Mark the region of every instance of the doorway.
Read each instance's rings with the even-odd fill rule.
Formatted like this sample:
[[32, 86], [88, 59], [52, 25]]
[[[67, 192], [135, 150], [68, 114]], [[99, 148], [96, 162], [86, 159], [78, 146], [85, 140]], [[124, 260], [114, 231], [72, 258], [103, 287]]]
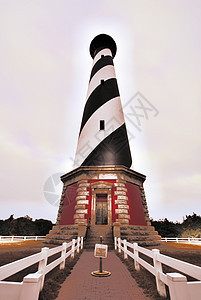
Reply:
[[108, 223], [108, 209], [107, 194], [96, 194], [96, 225], [107, 225]]

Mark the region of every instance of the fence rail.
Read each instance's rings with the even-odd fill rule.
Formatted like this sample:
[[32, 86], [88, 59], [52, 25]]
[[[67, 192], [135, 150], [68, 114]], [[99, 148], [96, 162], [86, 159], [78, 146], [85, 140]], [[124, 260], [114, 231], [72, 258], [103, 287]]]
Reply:
[[[67, 257], [71, 256], [73, 258], [75, 254], [75, 250], [79, 254], [80, 248], [83, 249], [83, 237], [78, 237], [75, 241], [75, 239], [68, 243], [65, 242], [60, 246], [50, 249], [46, 247], [42, 248], [40, 252], [36, 254], [29, 256], [19, 260], [0, 267], [0, 290], [1, 300], [37, 300], [42, 289], [44, 284], [45, 275], [57, 266], [59, 265], [60, 269], [64, 269], [65, 265], [65, 261]], [[38, 263], [38, 270], [36, 273], [30, 274], [24, 277], [22, 282], [13, 282], [1, 281], [12, 275], [26, 268], [35, 264]], [[48, 257], [61, 252], [61, 256], [52, 262], [47, 264]]]
[[169, 242], [185, 243], [194, 244], [200, 244], [201, 246], [201, 238], [194, 238], [190, 237], [186, 238], [182, 238], [168, 237], [164, 237], [163, 236], [162, 241]]
[[[137, 271], [139, 271], [141, 266], [146, 269], [155, 276], [157, 289], [158, 293], [163, 297], [166, 297], [166, 290], [165, 285], [167, 285], [169, 289], [170, 295], [171, 300], [196, 300], [200, 299], [201, 291], [201, 267], [172, 258], [165, 255], [161, 254], [159, 250], [157, 249], [148, 250], [148, 249], [141, 247], [136, 243], [130, 243], [126, 240], [122, 240], [115, 237], [114, 240], [115, 248], [120, 254], [122, 250], [124, 254], [124, 259], [127, 259], [129, 255], [134, 261], [134, 266]], [[164, 264], [184, 274], [188, 275], [197, 280], [198, 281], [187, 282], [187, 277], [178, 273], [163, 273], [162, 265]], [[144, 260], [138, 255], [141, 253], [152, 259], [152, 264], [151, 264]]]
[[0, 244], [1, 242], [10, 241], [17, 241], [32, 240], [42, 240], [46, 238], [46, 236], [0, 236]]

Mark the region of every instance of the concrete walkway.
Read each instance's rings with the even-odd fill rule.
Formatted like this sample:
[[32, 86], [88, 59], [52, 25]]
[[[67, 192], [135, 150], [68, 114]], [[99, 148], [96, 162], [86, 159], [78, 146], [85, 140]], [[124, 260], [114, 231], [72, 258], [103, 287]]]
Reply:
[[99, 259], [94, 257], [93, 252], [84, 251], [74, 268], [72, 272], [63, 284], [60, 290], [57, 300], [81, 300], [85, 299], [90, 300], [110, 300], [149, 300], [143, 293], [142, 289], [138, 287], [138, 285], [125, 266], [116, 255], [114, 251], [108, 253], [108, 258], [103, 260], [103, 270], [111, 271], [112, 275], [106, 278], [97, 278], [91, 275], [91, 272], [99, 269]]

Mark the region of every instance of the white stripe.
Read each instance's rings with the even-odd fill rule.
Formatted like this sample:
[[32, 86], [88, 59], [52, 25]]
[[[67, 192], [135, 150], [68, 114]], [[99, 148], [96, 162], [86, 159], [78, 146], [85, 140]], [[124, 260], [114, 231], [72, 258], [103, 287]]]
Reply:
[[113, 65], [109, 65], [100, 69], [92, 78], [89, 84], [88, 88], [87, 95], [86, 99], [88, 100], [89, 97], [96, 87], [101, 84], [101, 79], [107, 80], [112, 78], [116, 78], [115, 70]]
[[101, 55], [108, 56], [108, 55], [112, 57], [112, 53], [110, 49], [106, 48], [98, 52], [94, 58], [93, 63], [93, 67], [97, 61], [101, 58]]
[[[98, 145], [102, 141], [113, 132], [125, 123], [121, 102], [120, 97], [115, 97], [107, 102], [94, 112], [92, 116], [88, 120], [83, 128], [79, 137], [77, 149], [75, 158], [74, 167], [79, 167], [88, 156]], [[105, 120], [105, 130], [99, 130], [100, 120]]]

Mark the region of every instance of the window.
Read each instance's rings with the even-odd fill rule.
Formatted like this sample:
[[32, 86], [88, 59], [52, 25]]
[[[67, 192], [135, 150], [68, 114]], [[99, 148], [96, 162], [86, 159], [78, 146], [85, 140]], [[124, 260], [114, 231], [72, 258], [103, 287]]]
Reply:
[[105, 130], [105, 120], [100, 120], [100, 130]]

